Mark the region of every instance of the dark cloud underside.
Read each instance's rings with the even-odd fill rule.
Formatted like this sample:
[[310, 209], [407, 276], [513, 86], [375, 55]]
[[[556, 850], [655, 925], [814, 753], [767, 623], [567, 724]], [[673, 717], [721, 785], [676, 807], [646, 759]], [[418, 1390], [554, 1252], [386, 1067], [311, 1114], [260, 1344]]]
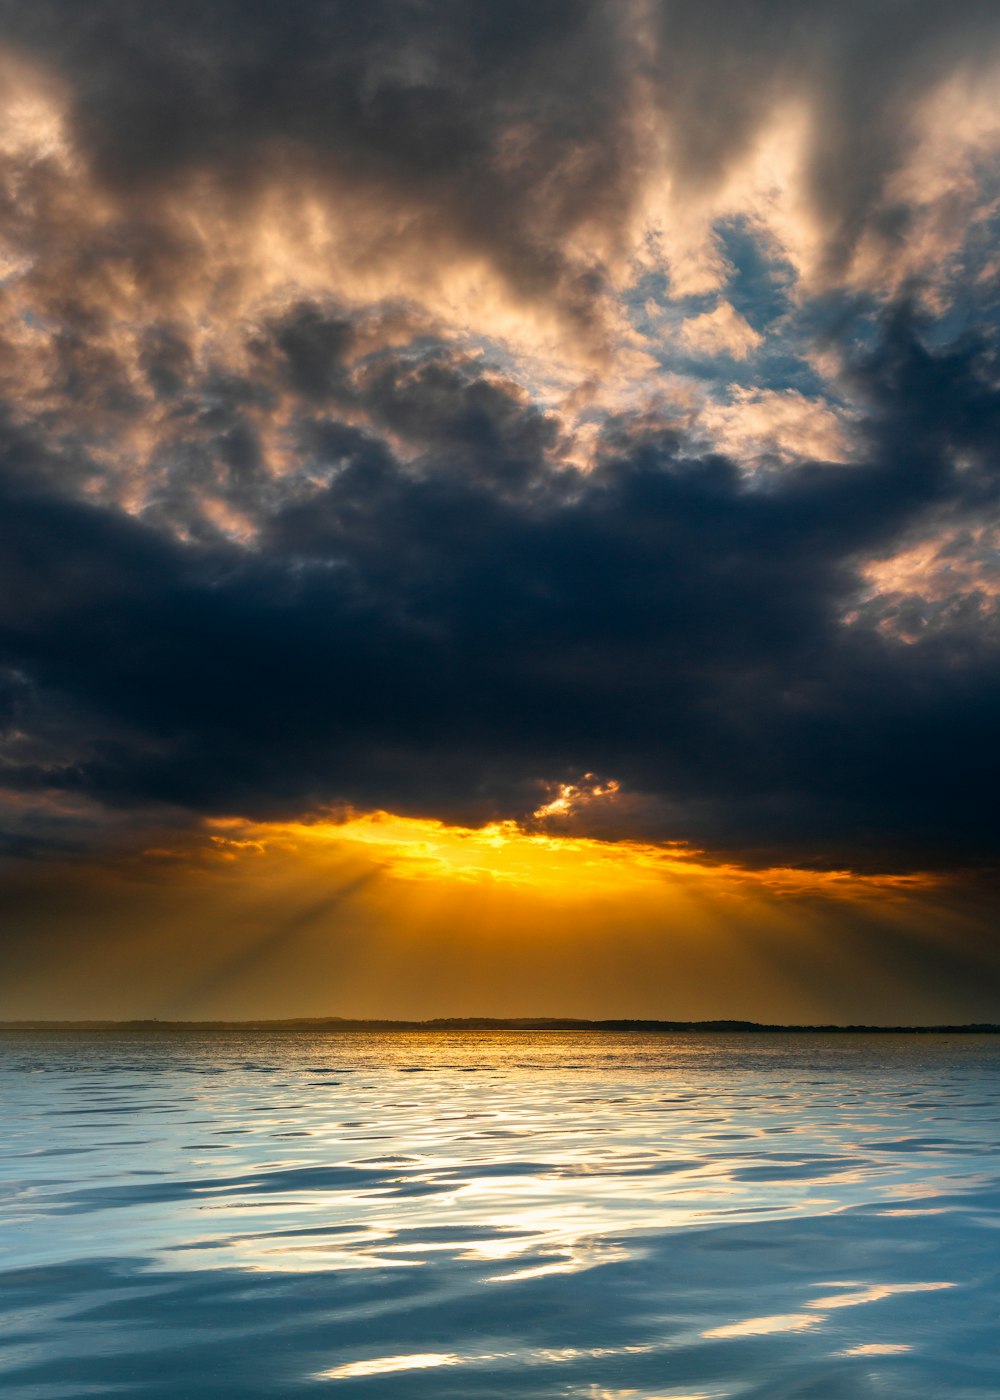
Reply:
[[[986, 253], [991, 205], [969, 223], [963, 193], [913, 193], [926, 153], [926, 103], [958, 81], [976, 91], [1000, 52], [1000, 17], [987, 3], [791, 5], [551, 3], [71, 3], [0, 4], [11, 138], [0, 150], [0, 233], [11, 270], [0, 284], [0, 720], [9, 845], [15, 853], [52, 846], [51, 805], [100, 813], [291, 817], [328, 805], [386, 809], [474, 824], [505, 817], [615, 836], [681, 840], [752, 863], [891, 869], [989, 867], [1000, 840], [992, 751], [1000, 691], [995, 543], [1000, 405], [992, 272]], [[777, 250], [756, 184], [741, 217], [764, 292], [739, 298], [741, 269], [719, 250], [740, 181], [781, 113], [802, 139], [786, 248]], [[837, 460], [771, 450], [754, 466], [707, 430], [720, 403], [847, 423], [853, 446]], [[681, 332], [640, 344], [634, 310], [653, 284], [628, 269], [658, 237], [667, 245], [653, 317], [676, 313], [729, 372], [760, 351], [761, 376], [740, 399], [671, 368]], [[536, 816], [553, 786], [616, 781], [623, 796], [561, 818]], [[684, 220], [707, 209], [704, 266]], [[666, 170], [672, 204], [643, 234]], [[982, 146], [968, 187], [993, 178]]]
[[[974, 607], [912, 645], [879, 632], [880, 617], [843, 619], [859, 583], [851, 565], [920, 521], [992, 495], [991, 463], [957, 473], [950, 457], [993, 436], [1000, 404], [974, 349], [930, 359], [903, 322], [859, 371], [872, 403], [869, 458], [847, 467], [802, 465], [772, 487], [747, 484], [727, 459], [689, 457], [671, 432], [610, 427], [598, 465], [587, 476], [545, 463], [551, 427], [536, 409], [460, 367], [433, 360], [401, 389], [393, 363], [373, 378], [367, 405], [375, 423], [406, 418], [423, 451], [403, 464], [379, 435], [324, 417], [308, 374], [298, 431], [325, 482], [300, 499], [273, 486], [258, 499], [259, 531], [251, 547], [210, 539], [182, 541], [121, 511], [29, 490], [17, 445], [3, 516], [3, 657], [9, 673], [7, 782], [14, 788], [60, 787], [112, 804], [173, 804], [199, 811], [284, 816], [322, 802], [386, 807], [466, 821], [528, 815], [540, 803], [540, 782], [605, 773], [648, 800], [627, 821], [628, 834], [690, 839], [749, 858], [876, 866], [989, 861], [998, 836], [989, 757], [999, 681], [994, 630]], [[284, 325], [275, 337], [293, 367], [295, 339]], [[242, 468], [231, 467], [234, 494], [244, 491]], [[322, 344], [310, 311], [303, 323]]]

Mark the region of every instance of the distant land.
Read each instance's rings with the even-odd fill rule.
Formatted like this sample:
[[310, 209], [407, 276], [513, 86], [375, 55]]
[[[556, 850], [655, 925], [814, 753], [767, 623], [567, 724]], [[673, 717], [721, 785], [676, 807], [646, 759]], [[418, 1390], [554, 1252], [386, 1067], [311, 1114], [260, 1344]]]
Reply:
[[314, 1033], [318, 1032], [501, 1031], [545, 1032], [550, 1031], [739, 1033], [948, 1034], [1000, 1034], [999, 1023], [914, 1025], [842, 1024], [773, 1024], [742, 1020], [679, 1021], [647, 1019], [608, 1019], [596, 1020], [550, 1017], [515, 1018], [455, 1017], [421, 1020], [320, 1018], [229, 1020], [160, 1020], [155, 1018], [124, 1020], [32, 1020], [0, 1021], [0, 1031], [151, 1031], [155, 1032], [272, 1031]]

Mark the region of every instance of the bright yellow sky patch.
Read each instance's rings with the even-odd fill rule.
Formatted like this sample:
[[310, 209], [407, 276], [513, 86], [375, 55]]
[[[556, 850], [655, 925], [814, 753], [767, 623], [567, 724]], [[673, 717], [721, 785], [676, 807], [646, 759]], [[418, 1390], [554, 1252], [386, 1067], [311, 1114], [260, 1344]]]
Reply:
[[683, 844], [655, 844], [626, 841], [611, 842], [526, 831], [510, 820], [475, 828], [447, 825], [439, 821], [373, 812], [338, 822], [325, 819], [287, 823], [254, 824], [238, 819], [214, 819], [206, 823], [215, 854], [225, 859], [283, 849], [307, 858], [352, 853], [376, 860], [385, 873], [398, 879], [518, 888], [570, 899], [655, 891], [662, 893], [665, 885], [683, 883], [710, 884], [717, 895], [804, 895], [812, 893], [851, 898], [883, 897], [927, 887], [934, 882], [926, 875], [861, 875], [848, 871], [816, 871], [783, 867], [756, 870], [729, 863], [715, 863]]
[[[688, 1020], [734, 1017], [767, 1021], [889, 1020], [913, 1022], [940, 1019], [934, 970], [942, 949], [966, 938], [974, 957], [980, 926], [957, 911], [947, 882], [927, 876], [880, 876], [776, 868], [756, 871], [677, 845], [601, 841], [496, 823], [478, 829], [378, 812], [337, 820], [335, 812], [284, 823], [215, 818], [184, 834], [163, 831], [155, 845], [109, 854], [102, 862], [25, 870], [19, 929], [34, 953], [0, 995], [0, 1015], [19, 1016], [239, 1017], [633, 1016]], [[885, 965], [876, 952], [882, 939], [905, 940], [908, 963]]]

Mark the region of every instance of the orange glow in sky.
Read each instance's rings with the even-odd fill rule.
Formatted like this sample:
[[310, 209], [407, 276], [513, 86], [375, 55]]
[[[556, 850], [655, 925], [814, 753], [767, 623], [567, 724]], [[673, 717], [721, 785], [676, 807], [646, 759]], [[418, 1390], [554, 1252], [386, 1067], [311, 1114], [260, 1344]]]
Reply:
[[324, 820], [253, 824], [240, 819], [213, 819], [206, 823], [213, 853], [220, 859], [233, 860], [280, 851], [317, 861], [334, 853], [359, 855], [377, 862], [384, 874], [397, 880], [482, 886], [554, 897], [562, 901], [590, 901], [596, 896], [663, 892], [687, 884], [709, 888], [716, 896], [744, 897], [818, 894], [846, 898], [889, 897], [933, 885], [932, 877], [920, 874], [862, 875], [849, 871], [816, 871], [783, 867], [758, 870], [714, 861], [682, 844], [657, 844], [628, 841], [610, 842], [522, 830], [514, 821], [500, 822], [477, 828], [451, 826], [439, 821], [375, 812], [340, 821]]
[[[380, 811], [338, 818], [331, 812], [284, 823], [215, 817], [187, 834], [163, 833], [156, 844], [108, 855], [101, 861], [25, 870], [9, 901], [13, 934], [26, 953], [0, 992], [0, 1016], [209, 1018], [510, 1016], [651, 1017], [686, 1020], [734, 1017], [766, 1021], [884, 1021], [890, 999], [897, 1022], [937, 1019], [941, 951], [967, 945], [976, 958], [980, 928], [956, 909], [949, 882], [923, 874], [878, 875], [790, 868], [751, 869], [678, 845], [598, 840], [522, 829], [510, 821], [474, 829]], [[899, 950], [891, 963], [879, 955], [887, 941]]]

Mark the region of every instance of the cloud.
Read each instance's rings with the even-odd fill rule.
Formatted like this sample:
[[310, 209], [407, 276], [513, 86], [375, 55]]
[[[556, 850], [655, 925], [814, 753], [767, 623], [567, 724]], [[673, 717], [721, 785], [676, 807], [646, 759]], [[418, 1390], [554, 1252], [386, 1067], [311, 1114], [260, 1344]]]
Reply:
[[929, 352], [905, 315], [886, 321], [882, 343], [853, 369], [857, 393], [868, 401], [863, 453], [850, 466], [793, 464], [763, 489], [725, 456], [699, 456], [678, 429], [627, 419], [608, 425], [587, 473], [561, 462], [559, 426], [503, 377], [442, 349], [376, 355], [356, 373], [341, 372], [351, 329], [302, 307], [258, 344], [256, 385], [199, 387], [194, 402], [215, 405], [212, 431], [227, 436], [246, 405], [294, 390], [298, 472], [269, 471], [237, 449], [214, 487], [253, 511], [252, 539], [205, 526], [191, 482], [138, 514], [26, 480], [24, 435], [8, 437], [0, 653], [20, 688], [2, 771], [11, 793], [63, 794], [107, 807], [280, 818], [334, 802], [463, 822], [544, 820], [547, 794], [604, 790], [602, 800], [579, 802], [571, 831], [685, 841], [751, 862], [890, 868], [992, 862], [996, 839], [994, 804], [982, 775], [1000, 676], [983, 618], [965, 615], [944, 632], [902, 648], [861, 610], [844, 622], [870, 565], [921, 522], [993, 488], [992, 437], [1000, 403], [986, 376], [988, 353], [973, 346]]
[[719, 291], [733, 269], [719, 241], [719, 223], [741, 217], [811, 291], [847, 285], [896, 295], [907, 281], [945, 277], [996, 198], [984, 176], [1000, 145], [995, 76], [1000, 54], [1000, 21], [981, 0], [961, 0], [944, 12], [914, 0], [890, 17], [857, 0], [824, 9], [808, 26], [788, 0], [737, 16], [721, 1], [476, 5], [372, 0], [362, 21], [347, 0], [313, 0], [281, 9], [252, 0], [180, 3], [142, 21], [120, 0], [40, 0], [0, 10], [7, 137], [3, 163], [6, 256], [23, 295], [61, 320], [105, 334], [94, 318], [169, 315], [220, 323], [296, 294], [330, 292], [357, 306], [402, 299], [463, 332], [490, 333], [522, 351], [575, 362], [581, 375], [631, 352], [619, 299], [642, 271], [666, 271], [677, 294]]
[[681, 326], [681, 337], [687, 348], [696, 354], [711, 356], [725, 354], [737, 360], [743, 360], [761, 343], [762, 337], [728, 302], [723, 301], [713, 310], [688, 319]]
[[845, 618], [853, 626], [863, 619], [867, 625], [877, 627], [881, 633], [911, 644], [930, 633], [945, 634], [973, 630], [985, 643], [995, 642], [1000, 614], [1000, 528], [977, 517], [940, 527], [926, 526], [916, 542], [907, 544], [886, 557], [873, 558], [860, 568], [865, 586]]
[[708, 405], [700, 414], [699, 424], [717, 446], [750, 469], [775, 461], [782, 463], [806, 460], [843, 462], [851, 459], [855, 450], [850, 415], [820, 397], [809, 397], [796, 390], [749, 389], [736, 386], [730, 391], [728, 402]]
[[[983, 773], [999, 679], [991, 585], [998, 417], [993, 249], [1000, 128], [993, 97], [1000, 20], [977, 0], [883, 12], [853, 0], [810, 17], [785, 2], [737, 13], [722, 3], [369, 4], [180, 3], [142, 17], [121, 0], [0, 5], [0, 233], [0, 666], [1, 770], [12, 850], [52, 849], [112, 829], [126, 811], [159, 823], [226, 814], [280, 821], [332, 803], [470, 824], [502, 820], [596, 836], [682, 841], [748, 863], [907, 869], [992, 862], [997, 821]], [[644, 305], [663, 308], [650, 322], [682, 327], [669, 346], [635, 328]]]

